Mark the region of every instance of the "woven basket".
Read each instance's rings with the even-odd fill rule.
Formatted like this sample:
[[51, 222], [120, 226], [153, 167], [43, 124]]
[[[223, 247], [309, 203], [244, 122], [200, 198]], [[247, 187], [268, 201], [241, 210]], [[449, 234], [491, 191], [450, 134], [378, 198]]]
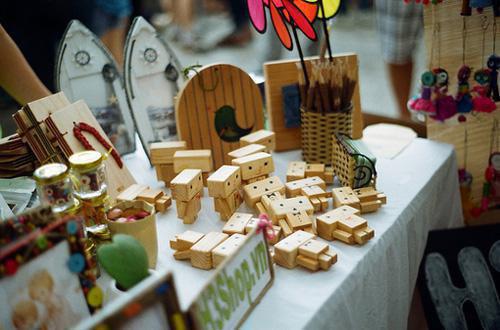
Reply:
[[334, 175], [336, 175], [342, 186], [348, 186], [354, 188], [359, 188], [369, 186], [375, 187], [376, 183], [376, 171], [373, 165], [373, 171], [369, 169], [357, 167], [356, 160], [346, 146], [341, 143], [334, 133], [331, 141], [332, 145], [332, 159], [331, 159]]
[[332, 145], [331, 136], [335, 133], [341, 133], [350, 136], [352, 135], [352, 104], [347, 112], [329, 113], [324, 114], [311, 112], [308, 112], [301, 108], [301, 134], [303, 157], [304, 161], [311, 163], [322, 163], [328, 166], [332, 159]]

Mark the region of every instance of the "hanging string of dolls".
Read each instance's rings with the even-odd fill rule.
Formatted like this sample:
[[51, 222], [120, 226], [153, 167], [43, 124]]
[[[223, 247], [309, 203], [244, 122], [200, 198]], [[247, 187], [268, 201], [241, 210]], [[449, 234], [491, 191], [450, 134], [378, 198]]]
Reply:
[[[462, 40], [462, 65], [457, 71], [458, 88], [455, 96], [450, 95], [448, 90], [449, 78], [448, 72], [440, 66], [441, 52], [441, 27], [435, 16], [435, 6], [438, 2], [432, 2], [431, 6], [432, 22], [432, 34], [429, 67], [421, 76], [421, 93], [410, 99], [407, 105], [410, 112], [414, 113], [419, 120], [425, 121], [426, 116], [442, 122], [458, 113], [463, 114], [473, 112], [479, 112], [490, 113], [496, 109], [496, 102], [500, 101], [500, 96], [498, 82], [498, 71], [500, 67], [500, 58], [496, 54], [496, 10], [492, 24], [493, 42], [493, 53], [489, 56], [485, 67], [480, 62], [479, 69], [475, 71], [473, 77], [475, 84], [471, 90], [469, 82], [472, 72], [472, 68], [466, 64], [467, 28], [467, 17], [471, 15], [471, 7], [477, 9], [479, 13], [483, 13], [482, 4], [473, 1], [469, 4], [466, 0], [461, 13], [463, 17]], [[490, 24], [487, 16], [483, 14], [481, 18], [482, 40], [481, 61], [485, 59], [486, 34]], [[465, 116], [459, 116], [458, 121], [465, 122]]]

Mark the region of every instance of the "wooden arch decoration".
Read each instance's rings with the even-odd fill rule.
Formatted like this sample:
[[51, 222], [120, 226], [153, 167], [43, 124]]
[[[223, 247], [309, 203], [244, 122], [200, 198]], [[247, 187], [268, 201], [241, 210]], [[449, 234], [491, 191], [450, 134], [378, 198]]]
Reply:
[[185, 140], [189, 149], [211, 149], [214, 161], [215, 169], [224, 164], [230, 164], [229, 152], [239, 147], [239, 138], [251, 132], [264, 128], [262, 97], [258, 87], [247, 73], [236, 66], [225, 64], [217, 64], [204, 67], [191, 77], [178, 95], [176, 102], [176, 112], [177, 130], [180, 140]]

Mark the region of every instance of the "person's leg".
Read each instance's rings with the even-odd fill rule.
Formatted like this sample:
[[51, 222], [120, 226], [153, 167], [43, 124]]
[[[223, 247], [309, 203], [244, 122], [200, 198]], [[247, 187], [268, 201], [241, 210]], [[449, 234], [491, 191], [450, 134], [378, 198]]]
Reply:
[[126, 35], [126, 29], [128, 25], [128, 17], [123, 18], [119, 20], [121, 20], [117, 27], [107, 30], [100, 38], [103, 43], [109, 50], [118, 64], [119, 68], [121, 68], [123, 64], [124, 59], [124, 55], [123, 53]]
[[391, 86], [395, 96], [399, 109], [400, 118], [405, 119], [411, 118], [406, 105], [409, 98], [412, 81], [413, 67], [413, 54], [422, 29], [422, 9], [420, 4], [410, 3], [406, 4], [402, 1], [384, 0], [376, 0], [378, 29], [382, 45], [383, 56], [387, 65]]
[[249, 42], [252, 38], [251, 27], [250, 29], [249, 22], [248, 9], [247, 9], [245, 0], [229, 0], [228, 2], [231, 16], [235, 27], [232, 33], [221, 41], [219, 45], [241, 45]]

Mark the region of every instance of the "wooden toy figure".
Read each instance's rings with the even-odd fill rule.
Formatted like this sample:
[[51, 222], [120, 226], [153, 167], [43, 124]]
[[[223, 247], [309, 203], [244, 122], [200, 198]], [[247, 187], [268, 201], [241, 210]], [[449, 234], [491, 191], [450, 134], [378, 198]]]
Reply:
[[239, 206], [241, 205], [242, 199], [239, 191], [241, 186], [241, 175], [240, 168], [237, 166], [224, 165], [207, 178], [208, 190], [209, 196], [214, 198], [214, 203], [215, 211], [220, 213], [221, 220], [227, 221]]
[[183, 170], [188, 168], [193, 169], [200, 169], [202, 172], [202, 177], [204, 186], [208, 186], [206, 181], [210, 173], [213, 169], [213, 162], [212, 153], [210, 149], [201, 149], [199, 150], [180, 150], [175, 152], [173, 156], [173, 168], [175, 173], [179, 173]]
[[490, 88], [488, 92], [488, 96], [491, 97], [496, 102], [500, 101], [500, 96], [498, 86], [498, 70], [500, 67], [500, 57], [494, 54], [489, 57], [487, 64], [488, 68], [491, 70], [490, 73]]
[[232, 160], [232, 165], [239, 166], [241, 170], [242, 182], [246, 184], [252, 183], [263, 179], [268, 178], [269, 174], [274, 171], [274, 164], [272, 156], [270, 154], [262, 152], [253, 154]]
[[480, 112], [484, 112], [489, 113], [495, 110], [496, 106], [494, 102], [487, 96], [490, 84], [490, 69], [482, 69], [475, 72], [474, 80], [479, 84], [473, 87], [473, 91], [475, 95], [473, 99], [474, 110]]
[[190, 224], [194, 223], [201, 208], [201, 203], [200, 194], [203, 188], [203, 184], [201, 170], [197, 169], [185, 169], [176, 176], [170, 183], [171, 187], [172, 197], [176, 202], [178, 218], [183, 219], [184, 224]]
[[459, 70], [458, 75], [457, 73], [458, 79], [458, 91], [456, 96], [457, 108], [457, 112], [462, 113], [466, 113], [472, 111], [473, 108], [472, 97], [470, 93], [470, 86], [468, 81], [471, 74], [471, 70], [469, 66], [463, 65]]

